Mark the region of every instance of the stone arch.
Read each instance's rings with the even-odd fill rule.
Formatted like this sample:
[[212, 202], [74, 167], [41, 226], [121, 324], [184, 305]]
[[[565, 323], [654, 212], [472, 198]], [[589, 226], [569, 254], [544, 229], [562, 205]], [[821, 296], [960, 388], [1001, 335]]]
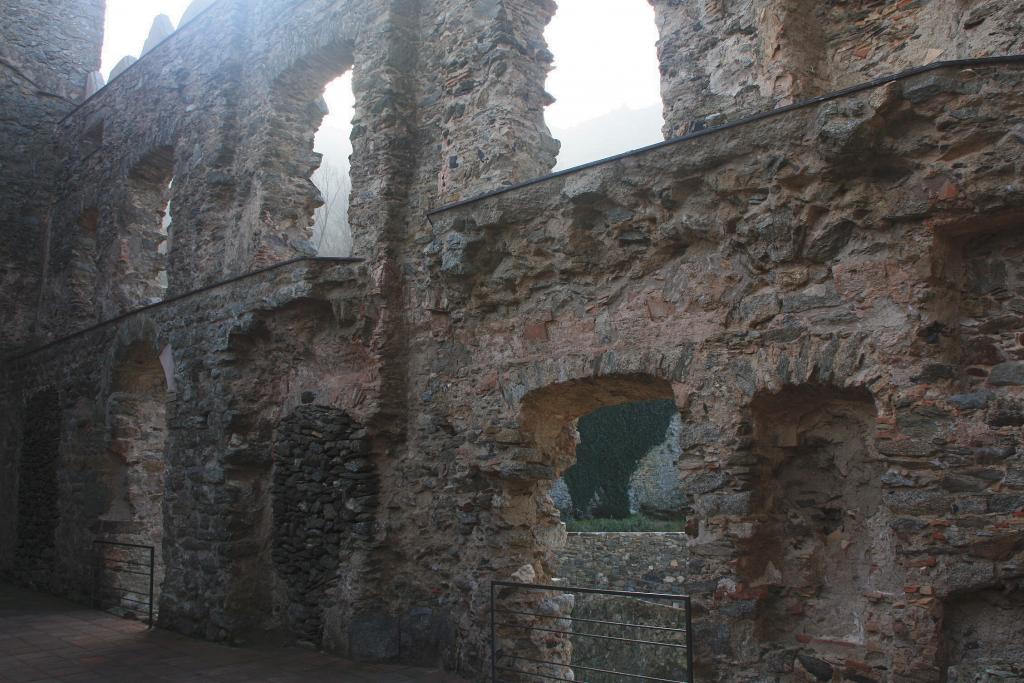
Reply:
[[625, 374], [573, 381], [552, 385], [532, 392], [522, 399], [521, 426], [532, 438], [534, 445], [548, 463], [560, 474], [571, 465], [576, 444], [574, 423], [579, 418], [600, 408], [641, 401], [675, 398], [671, 383], [655, 376], [636, 374]]
[[648, 400], [674, 400], [672, 383], [656, 376], [641, 374], [611, 374], [605, 376], [566, 381], [545, 386], [525, 394], [520, 403], [519, 422], [522, 446], [505, 448], [499, 474], [510, 498], [533, 503], [511, 506], [515, 516], [505, 521], [527, 530], [537, 544], [531, 554], [505, 558], [511, 564], [524, 567], [536, 578], [543, 581], [550, 580], [556, 573], [556, 554], [565, 544], [565, 529], [558, 511], [549, 495], [554, 482], [574, 463], [577, 441], [576, 420], [600, 408]]
[[[234, 236], [235, 243], [228, 246], [228, 258], [237, 260], [245, 269], [269, 265], [282, 257], [313, 256], [318, 252], [311, 241], [316, 210], [324, 205], [324, 197], [311, 179], [322, 163], [322, 156], [314, 151], [315, 138], [328, 111], [323, 96], [328, 85], [352, 69], [355, 61], [353, 43], [350, 39], [318, 31], [310, 40], [310, 47], [299, 56], [290, 59], [269, 83], [268, 101], [272, 109], [259, 123], [272, 154], [261, 153], [249, 204], [245, 209], [245, 222], [251, 229]], [[359, 143], [354, 141], [357, 155]]]
[[[677, 405], [673, 382], [656, 375], [638, 372], [604, 374], [555, 382], [527, 392], [521, 399], [517, 434], [498, 434], [499, 456], [498, 477], [501, 481], [504, 513], [503, 525], [519, 541], [511, 543], [504, 557], [491, 559], [499, 569], [498, 577], [529, 583], [552, 584], [559, 580], [559, 553], [566, 544], [565, 527], [549, 493], [556, 479], [574, 465], [579, 438], [577, 424], [579, 419], [600, 409], [647, 401], [667, 400]], [[537, 648], [535, 659], [560, 663], [565, 666], [535, 666], [524, 660], [517, 663], [533, 675], [563, 677], [568, 675], [574, 651], [596, 665], [613, 668], [611, 662], [621, 662], [622, 653], [609, 648], [599, 652], [577, 638], [548, 636], [542, 644], [511, 629], [498, 628], [498, 648], [500, 652], [514, 647], [517, 654], [529, 659], [533, 648]], [[556, 613], [583, 618], [611, 619], [615, 610], [631, 610], [632, 606], [598, 598], [588, 600], [579, 595], [575, 601], [556, 595], [528, 595], [499, 591], [497, 597], [501, 609], [529, 613]], [[667, 618], [680, 618], [678, 611], [668, 608]], [[506, 574], [501, 570], [503, 566], [515, 570]]]
[[751, 533], [738, 540], [737, 578], [756, 601], [754, 635], [770, 653], [764, 660], [775, 674], [802, 668], [822, 681], [826, 671], [841, 671], [850, 658], [888, 669], [890, 662], [882, 661], [880, 640], [893, 637], [880, 632], [878, 625], [882, 610], [869, 596], [889, 594], [903, 585], [895, 574], [894, 545], [880, 479], [886, 468], [875, 447], [876, 409], [873, 396], [866, 388], [805, 384], [757, 394], [751, 404], [754, 462], [751, 480]]
[[[275, 517], [275, 450], [312, 422], [327, 422], [344, 414], [364, 425], [368, 418], [354, 388], [368, 359], [352, 346], [329, 300], [311, 298], [294, 300], [282, 307], [262, 310], [244, 316], [228, 333], [219, 368], [225, 381], [215, 391], [226, 418], [218, 427], [224, 446], [204, 452], [203, 459], [215, 463], [219, 486], [230, 494], [207, 504], [201, 510], [222, 521], [234, 552], [223, 554], [221, 638], [259, 637], [272, 630], [296, 639], [311, 639], [329, 649], [345, 651], [348, 637], [338, 632], [346, 626], [345, 610], [361, 597], [359, 583], [339, 569], [338, 598], [327, 593], [321, 609], [304, 615], [287, 611], [297, 583], [289, 584], [274, 559]], [[318, 436], [308, 451], [318, 457], [337, 446], [336, 442]], [[189, 562], [189, 557], [175, 548], [169, 548], [169, 561], [176, 566]], [[186, 509], [176, 513], [172, 505], [169, 519], [187, 514]], [[180, 483], [186, 492], [195, 485], [187, 481]], [[281, 510], [295, 511], [289, 499]]]

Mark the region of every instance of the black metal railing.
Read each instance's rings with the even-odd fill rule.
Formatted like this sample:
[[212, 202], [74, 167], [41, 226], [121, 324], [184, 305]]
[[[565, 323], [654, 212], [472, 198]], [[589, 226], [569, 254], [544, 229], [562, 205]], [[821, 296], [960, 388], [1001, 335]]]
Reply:
[[562, 681], [578, 683], [609, 683], [621, 681], [629, 683], [694, 683], [692, 613], [690, 596], [496, 581], [491, 584], [491, 683], [524, 683], [532, 681]]
[[107, 541], [94, 541], [93, 606], [98, 609], [137, 619], [144, 619], [151, 629], [154, 624], [154, 588], [155, 550], [153, 546]]

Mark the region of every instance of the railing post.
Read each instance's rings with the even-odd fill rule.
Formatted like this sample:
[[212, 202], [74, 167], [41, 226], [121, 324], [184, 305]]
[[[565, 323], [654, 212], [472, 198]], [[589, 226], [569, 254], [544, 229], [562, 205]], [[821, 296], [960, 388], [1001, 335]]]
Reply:
[[[104, 610], [108, 608], [104, 606], [106, 591], [119, 596], [117, 607], [131, 613], [133, 617], [140, 620], [146, 616], [148, 629], [155, 628], [155, 546], [96, 540], [93, 544], [94, 569], [92, 591], [93, 608]], [[110, 558], [106, 551], [109, 547], [118, 549], [120, 554]], [[126, 587], [123, 576], [135, 576], [140, 578], [128, 580], [137, 582]], [[108, 573], [115, 582], [110, 585], [103, 583]], [[148, 602], [142, 601], [148, 598]]]
[[692, 617], [692, 597], [685, 597], [685, 627], [686, 631], [685, 635], [686, 643], [687, 671], [687, 678], [689, 683], [694, 683], [695, 679], [693, 660], [693, 640]]
[[497, 683], [496, 673], [497, 669], [496, 662], [497, 658], [496, 645], [497, 647], [496, 639], [495, 616], [496, 603], [495, 598], [495, 586], [492, 580], [490, 587], [490, 609], [491, 653], [491, 683]]
[[99, 609], [98, 586], [100, 575], [100, 568], [99, 545], [95, 540], [93, 543], [93, 554], [92, 552], [93, 565], [91, 593], [92, 599], [92, 609]]
[[154, 626], [154, 585], [155, 563], [155, 548], [151, 546], [149, 550], [149, 604], [148, 625], [151, 630]]

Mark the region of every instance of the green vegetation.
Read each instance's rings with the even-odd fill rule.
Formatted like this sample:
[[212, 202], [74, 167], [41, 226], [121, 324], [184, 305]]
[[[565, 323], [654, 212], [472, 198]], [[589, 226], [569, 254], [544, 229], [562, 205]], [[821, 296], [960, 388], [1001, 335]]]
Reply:
[[[624, 519], [630, 516], [628, 489], [630, 479], [640, 460], [649, 450], [663, 441], [672, 417], [678, 411], [673, 400], [639, 402], [600, 409], [578, 420], [578, 429], [581, 440], [576, 453], [576, 464], [566, 472], [564, 478], [572, 500], [580, 513], [576, 517], [589, 516], [613, 519]], [[586, 509], [596, 498], [596, 504], [590, 509]]]
[[567, 531], [572, 532], [680, 532], [684, 530], [685, 520], [675, 520], [669, 521], [652, 519], [643, 515], [635, 515], [630, 517], [620, 519], [610, 518], [579, 520], [571, 520], [566, 522]]

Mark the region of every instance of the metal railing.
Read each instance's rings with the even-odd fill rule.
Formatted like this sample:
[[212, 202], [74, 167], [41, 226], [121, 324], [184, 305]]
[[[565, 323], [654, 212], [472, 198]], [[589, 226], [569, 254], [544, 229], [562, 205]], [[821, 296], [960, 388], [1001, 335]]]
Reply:
[[694, 683], [692, 611], [690, 596], [497, 581], [491, 583], [491, 683], [522, 683], [532, 681], [563, 681], [577, 683], [610, 683], [615, 680], [630, 683]]
[[107, 541], [94, 541], [94, 570], [92, 600], [94, 608], [133, 618], [144, 618], [151, 629], [154, 624], [154, 590], [155, 548], [151, 546]]

